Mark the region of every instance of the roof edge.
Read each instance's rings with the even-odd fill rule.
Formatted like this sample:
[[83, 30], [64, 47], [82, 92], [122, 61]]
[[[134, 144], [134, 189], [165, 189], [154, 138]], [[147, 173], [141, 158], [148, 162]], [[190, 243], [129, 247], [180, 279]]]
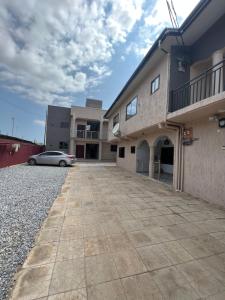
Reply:
[[201, 0], [197, 5], [192, 11], [182, 24], [179, 29], [171, 28], [165, 28], [161, 33], [147, 53], [143, 59], [137, 67], [120, 92], [107, 111], [104, 116], [104, 118], [107, 118], [115, 105], [126, 90], [133, 80], [139, 73], [150, 58], [153, 54], [158, 48], [159, 41], [163, 41], [169, 36], [178, 36], [185, 32], [188, 28], [194, 21], [199, 15], [208, 5], [212, 0]]

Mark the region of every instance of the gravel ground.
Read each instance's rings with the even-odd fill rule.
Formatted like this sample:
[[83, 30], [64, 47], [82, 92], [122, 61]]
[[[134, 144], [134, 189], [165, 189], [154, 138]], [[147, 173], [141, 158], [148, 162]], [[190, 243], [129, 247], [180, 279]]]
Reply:
[[57, 195], [65, 179], [68, 169], [50, 166], [36, 166], [21, 165], [8, 168], [0, 169], [0, 299], [6, 299], [10, 287], [12, 283], [12, 279], [16, 271], [17, 267], [23, 263], [34, 241], [36, 235], [53, 201]]

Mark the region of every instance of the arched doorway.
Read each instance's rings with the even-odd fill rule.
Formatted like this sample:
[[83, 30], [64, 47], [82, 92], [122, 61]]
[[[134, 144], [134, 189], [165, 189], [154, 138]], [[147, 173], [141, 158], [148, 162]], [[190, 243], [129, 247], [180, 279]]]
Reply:
[[149, 166], [150, 152], [150, 148], [148, 142], [145, 140], [144, 140], [137, 146], [136, 161], [136, 172], [148, 176], [149, 174]]
[[162, 136], [158, 138], [157, 139], [154, 144], [154, 178], [161, 181], [171, 184], [173, 183], [173, 179], [174, 153], [174, 146], [171, 140], [166, 136]]

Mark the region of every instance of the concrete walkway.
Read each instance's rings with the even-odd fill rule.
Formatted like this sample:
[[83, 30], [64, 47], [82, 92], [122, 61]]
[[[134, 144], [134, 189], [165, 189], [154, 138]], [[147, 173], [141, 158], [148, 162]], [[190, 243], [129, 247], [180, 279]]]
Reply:
[[12, 299], [87, 300], [169, 300], [184, 300], [196, 299], [219, 300], [225, 299], [225, 212], [192, 197], [171, 192], [168, 188], [140, 176], [134, 175], [112, 166], [80, 164], [71, 169], [61, 194], [55, 201], [41, 230], [34, 247], [21, 270], [17, 275], [16, 283], [12, 293]]

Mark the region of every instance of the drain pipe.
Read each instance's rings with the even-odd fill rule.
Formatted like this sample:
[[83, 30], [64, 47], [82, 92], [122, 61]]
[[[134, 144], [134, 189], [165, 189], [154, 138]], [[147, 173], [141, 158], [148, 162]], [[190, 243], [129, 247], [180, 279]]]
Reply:
[[178, 135], [177, 155], [177, 174], [176, 191], [182, 192], [183, 190], [183, 166], [184, 168], [183, 161], [183, 147], [182, 140], [183, 136], [184, 124], [173, 122], [169, 121], [159, 125], [162, 129], [163, 127], [167, 129], [176, 131]]

